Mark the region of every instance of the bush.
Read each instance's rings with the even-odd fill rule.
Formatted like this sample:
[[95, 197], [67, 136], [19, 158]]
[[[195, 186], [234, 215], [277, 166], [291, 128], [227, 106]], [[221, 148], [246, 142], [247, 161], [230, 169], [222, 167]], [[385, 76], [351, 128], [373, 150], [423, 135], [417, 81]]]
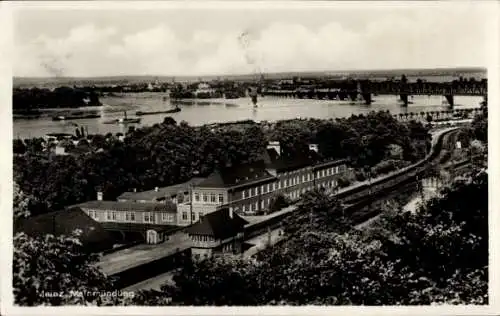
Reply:
[[362, 171], [356, 171], [355, 174], [355, 180], [358, 181], [365, 181], [367, 178], [364, 172]]
[[270, 213], [276, 212], [281, 210], [282, 209], [287, 207], [290, 205], [290, 201], [284, 195], [280, 194], [275, 197], [274, 197], [270, 203], [269, 209]]
[[338, 185], [340, 188], [344, 188], [350, 185], [351, 183], [351, 182], [348, 178], [344, 177], [339, 177], [337, 181]]

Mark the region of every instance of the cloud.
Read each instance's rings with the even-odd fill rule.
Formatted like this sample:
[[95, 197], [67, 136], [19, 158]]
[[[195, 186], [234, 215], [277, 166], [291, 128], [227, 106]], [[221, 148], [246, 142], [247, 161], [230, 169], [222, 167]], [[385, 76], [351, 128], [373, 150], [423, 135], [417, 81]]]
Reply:
[[356, 29], [344, 27], [341, 23], [331, 22], [315, 28], [298, 23], [273, 22], [260, 29], [194, 30], [189, 36], [183, 35], [165, 23], [129, 34], [119, 34], [115, 28], [103, 28], [92, 24], [80, 25], [70, 30], [65, 36], [53, 37], [42, 35], [30, 42], [17, 44], [14, 72], [16, 76], [96, 76], [119, 75], [192, 75], [313, 70], [337, 70], [354, 69], [469, 66], [485, 66], [487, 34], [480, 16], [474, 12], [458, 11], [454, 13], [435, 10], [403, 17], [395, 15], [372, 19], [364, 23], [364, 27]]

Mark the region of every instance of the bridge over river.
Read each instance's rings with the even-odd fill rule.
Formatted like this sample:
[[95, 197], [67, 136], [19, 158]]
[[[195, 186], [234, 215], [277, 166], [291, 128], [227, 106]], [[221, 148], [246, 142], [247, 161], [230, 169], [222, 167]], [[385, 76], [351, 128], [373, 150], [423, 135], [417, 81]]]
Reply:
[[381, 81], [361, 80], [328, 80], [310, 85], [302, 86], [291, 84], [279, 86], [270, 86], [263, 89], [262, 95], [297, 98], [341, 100], [347, 99], [356, 102], [372, 103], [372, 95], [400, 95], [400, 99], [403, 106], [407, 106], [411, 101], [409, 101], [409, 96], [418, 95], [443, 95], [451, 109], [454, 105], [454, 96], [482, 96], [486, 98], [487, 94], [487, 78], [480, 81], [472, 80], [455, 80], [451, 82], [429, 82], [418, 79], [414, 82], [409, 82], [404, 75], [400, 80], [396, 81], [392, 80]]

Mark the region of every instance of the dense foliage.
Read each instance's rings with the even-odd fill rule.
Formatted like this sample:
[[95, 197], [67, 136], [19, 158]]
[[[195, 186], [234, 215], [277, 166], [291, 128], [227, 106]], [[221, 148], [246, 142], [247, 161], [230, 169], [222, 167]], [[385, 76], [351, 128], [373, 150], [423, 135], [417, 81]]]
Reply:
[[[319, 192], [312, 192], [301, 207], [295, 223], [288, 223], [292, 229], [288, 229], [289, 239], [281, 244], [265, 250], [252, 259], [211, 258], [185, 267], [174, 278], [176, 285], [163, 286], [162, 291], [146, 291], [135, 297], [135, 304], [226, 305], [297, 304], [416, 305], [437, 303], [456, 304], [488, 304], [488, 209], [487, 204], [488, 190], [487, 173], [481, 172], [464, 183], [456, 183], [415, 213], [392, 212], [384, 216], [369, 230], [362, 232], [356, 229], [349, 228], [341, 213], [342, 209], [335, 201]], [[162, 299], [166, 296], [173, 299], [170, 303]]]
[[13, 283], [15, 303], [24, 306], [47, 305], [90, 304], [103, 304], [107, 301], [100, 294], [104, 292], [113, 290], [111, 281], [94, 266], [98, 259], [97, 255], [85, 252], [78, 238], [78, 232], [73, 236], [61, 236], [57, 237], [50, 235], [34, 238], [23, 233], [15, 234], [14, 243]]
[[390, 146], [398, 146], [402, 148], [404, 160], [415, 161], [424, 156], [430, 144], [430, 136], [426, 127], [415, 121], [404, 123], [399, 122], [387, 112], [372, 112], [366, 115], [353, 115], [348, 118], [341, 118], [333, 120], [321, 120], [317, 119], [282, 121], [278, 122], [275, 127], [270, 133], [269, 138], [280, 142], [284, 154], [292, 156], [297, 152], [309, 150], [308, 145], [312, 143], [318, 144], [319, 150], [323, 156], [330, 158], [350, 158], [354, 166], [374, 166], [390, 155]]
[[29, 112], [35, 110], [45, 108], [70, 108], [88, 106], [94, 106], [101, 105], [97, 94], [92, 91], [88, 91], [67, 87], [59, 87], [53, 90], [36, 88], [26, 89], [13, 89], [13, 112], [18, 113]]
[[105, 199], [114, 199], [124, 191], [152, 189], [157, 186], [166, 186], [190, 179], [193, 175], [204, 176], [221, 167], [260, 160], [268, 140], [280, 140], [286, 155], [292, 156], [307, 149], [309, 143], [318, 143], [320, 154], [326, 159], [349, 158], [354, 166], [375, 166], [390, 154], [390, 146], [395, 145], [402, 147], [404, 160], [414, 161], [425, 155], [429, 141], [428, 130], [417, 122], [399, 123], [388, 112], [374, 112], [364, 116], [353, 116], [347, 119], [329, 120], [296, 120], [279, 122], [265, 132], [258, 124], [240, 130], [228, 129], [211, 130], [208, 126], [192, 127], [183, 122], [179, 124], [167, 117], [163, 123], [130, 131], [122, 143], [112, 135], [90, 137], [91, 142], [84, 141], [76, 147], [89, 147], [88, 154], [64, 156], [44, 156], [42, 150], [44, 144], [42, 138], [23, 141], [15, 140], [14, 177], [22, 190], [33, 197], [36, 206], [31, 210], [33, 214], [43, 213], [48, 209], [59, 209], [65, 206], [94, 199], [99, 188], [103, 191]]

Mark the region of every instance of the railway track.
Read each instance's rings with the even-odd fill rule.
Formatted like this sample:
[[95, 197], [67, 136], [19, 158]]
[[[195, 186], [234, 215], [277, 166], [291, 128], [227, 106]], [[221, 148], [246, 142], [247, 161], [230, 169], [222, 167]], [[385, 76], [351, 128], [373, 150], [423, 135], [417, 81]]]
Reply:
[[[417, 177], [421, 177], [435, 165], [447, 163], [451, 158], [451, 146], [455, 141], [458, 128], [453, 128], [438, 136], [436, 142], [429, 153], [426, 158], [391, 175], [374, 180], [371, 185], [367, 184], [362, 185], [334, 194], [344, 206], [344, 213], [353, 225], [359, 224], [372, 218], [380, 214], [380, 211], [360, 212], [363, 208], [377, 201], [397, 192], [415, 190], [411, 183], [416, 183]], [[263, 222], [245, 231], [245, 236], [252, 237], [260, 234], [266, 231], [280, 226], [283, 219], [293, 214], [295, 209], [300, 205], [298, 201], [296, 208], [285, 215], [270, 222]]]
[[444, 164], [451, 159], [451, 146], [456, 140], [458, 129], [454, 129], [441, 134], [435, 146], [427, 158], [420, 162], [399, 173], [392, 176], [373, 183], [371, 189], [369, 186], [363, 188], [354, 194], [341, 197], [340, 200], [345, 206], [344, 213], [349, 217], [350, 221], [353, 225], [359, 224], [372, 218], [380, 214], [380, 211], [375, 210], [368, 213], [357, 214], [360, 210], [381, 199], [386, 198], [392, 194], [404, 191], [407, 192], [415, 188], [411, 185], [416, 182], [421, 178], [434, 166]]

